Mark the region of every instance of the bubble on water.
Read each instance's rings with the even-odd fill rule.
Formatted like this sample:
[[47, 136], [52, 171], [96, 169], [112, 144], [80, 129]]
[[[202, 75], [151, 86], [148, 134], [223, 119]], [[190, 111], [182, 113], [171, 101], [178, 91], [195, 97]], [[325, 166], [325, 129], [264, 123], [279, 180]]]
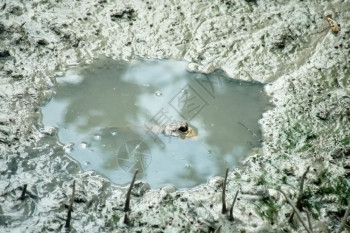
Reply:
[[164, 94], [160, 91], [156, 91], [155, 94], [158, 98], [159, 97], [163, 95]]
[[94, 137], [95, 140], [98, 141], [101, 139], [101, 135], [97, 134], [95, 134]]
[[116, 136], [118, 134], [117, 131], [112, 131], [111, 134], [112, 136]]
[[84, 165], [87, 166], [91, 164], [90, 161], [84, 161]]
[[184, 166], [187, 168], [192, 168], [192, 165], [188, 163]]
[[80, 146], [84, 149], [88, 148], [89, 146], [87, 142], [81, 142]]
[[207, 150], [208, 154], [211, 154], [213, 152], [211, 150]]

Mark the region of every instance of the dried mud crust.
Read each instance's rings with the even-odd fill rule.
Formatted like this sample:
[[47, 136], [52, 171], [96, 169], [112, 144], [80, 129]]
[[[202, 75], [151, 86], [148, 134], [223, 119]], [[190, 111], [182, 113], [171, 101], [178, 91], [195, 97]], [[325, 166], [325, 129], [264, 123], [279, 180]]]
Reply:
[[[281, 186], [295, 202], [302, 174], [311, 166], [306, 178], [302, 205], [310, 212], [314, 232], [333, 232], [338, 228], [350, 196], [349, 172], [350, 168], [350, 71], [349, 66], [350, 44], [350, 3], [346, 1], [289, 2], [243, 1], [140, 1], [112, 1], [106, 0], [62, 1], [44, 0], [29, 1], [1, 0], [0, 5], [0, 128], [0, 223], [1, 231], [20, 231], [25, 232], [60, 231], [64, 226], [73, 180], [76, 180], [76, 194], [71, 225], [71, 232], [130, 232], [210, 232], [222, 225], [221, 232], [303, 232], [304, 228], [296, 219], [294, 225], [287, 222], [292, 210], [278, 190]], [[229, 174], [226, 195], [228, 205], [232, 202], [235, 192], [241, 190], [233, 211], [234, 221], [228, 221], [227, 216], [221, 214], [222, 178], [213, 178], [207, 184], [195, 189], [180, 191], [168, 186], [160, 190], [148, 190], [146, 184], [137, 182], [132, 195], [128, 224], [123, 223], [126, 188], [111, 185], [109, 181], [91, 172], [82, 172], [78, 164], [66, 155], [54, 129], [45, 129], [41, 123], [40, 107], [49, 100], [55, 85], [55, 76], [63, 73], [71, 65], [89, 63], [101, 54], [130, 61], [133, 57], [186, 59], [189, 63], [189, 69], [201, 72], [209, 72], [221, 67], [233, 78], [267, 83], [266, 91], [271, 95], [275, 108], [265, 113], [261, 121], [264, 138], [264, 147], [246, 159], [244, 169], [236, 169]], [[331, 33], [324, 16], [330, 13], [342, 28], [338, 34]], [[24, 183], [28, 185], [25, 199], [19, 201]]]

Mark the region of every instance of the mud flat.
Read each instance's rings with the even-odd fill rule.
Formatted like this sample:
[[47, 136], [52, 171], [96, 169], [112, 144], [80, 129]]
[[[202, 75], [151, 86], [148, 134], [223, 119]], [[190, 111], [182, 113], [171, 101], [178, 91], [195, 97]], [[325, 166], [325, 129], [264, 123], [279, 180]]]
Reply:
[[[350, 190], [350, 71], [349, 66], [350, 44], [350, 3], [346, 1], [316, 1], [312, 3], [296, 1], [267, 3], [260, 1], [112, 1], [105, 0], [76, 1], [0, 1], [0, 167], [1, 171], [0, 222], [1, 231], [9, 232], [18, 231], [24, 232], [59, 231], [64, 227], [74, 179], [76, 186], [71, 225], [71, 232], [143, 231], [148, 232], [210, 232], [221, 226], [221, 232], [305, 232], [303, 225], [294, 216], [294, 225], [289, 222], [293, 209], [279, 191], [280, 187], [296, 204], [301, 181], [304, 180], [304, 189], [298, 205], [303, 221], [307, 223], [306, 210], [310, 213], [310, 222], [314, 232], [334, 232], [338, 230], [349, 202]], [[147, 190], [147, 184], [136, 182], [131, 196], [130, 209], [127, 222], [123, 210], [127, 187], [118, 187], [93, 172], [83, 172], [77, 163], [68, 156], [59, 142], [55, 128], [45, 129], [41, 122], [41, 106], [51, 98], [56, 82], [55, 77], [64, 73], [70, 65], [89, 63], [102, 54], [118, 60], [130, 60], [135, 57], [180, 59], [188, 61], [190, 70], [209, 73], [219, 67], [234, 79], [259, 81], [267, 84], [266, 90], [276, 108], [265, 113], [261, 120], [264, 143], [263, 149], [254, 153], [245, 160], [245, 168], [230, 171], [226, 188], [226, 201], [229, 208], [237, 191], [239, 192], [233, 211], [234, 221], [228, 221], [228, 214], [222, 214], [221, 205], [223, 178], [212, 178], [207, 185], [185, 191], [177, 191], [169, 186], [155, 190]], [[325, 17], [330, 14], [339, 23], [340, 32], [332, 32]]]

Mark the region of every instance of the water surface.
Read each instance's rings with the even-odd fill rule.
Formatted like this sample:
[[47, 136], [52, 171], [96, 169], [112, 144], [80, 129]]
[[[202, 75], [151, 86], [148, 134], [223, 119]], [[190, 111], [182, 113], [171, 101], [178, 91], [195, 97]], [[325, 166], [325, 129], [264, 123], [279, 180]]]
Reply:
[[[223, 72], [217, 71], [209, 75], [187, 72], [186, 63], [181, 61], [138, 61], [131, 63], [117, 62], [111, 59], [103, 59], [83, 67], [72, 68], [63, 76], [57, 78], [58, 85], [51, 101], [42, 109], [44, 125], [58, 128], [58, 135], [68, 154], [79, 162], [84, 170], [94, 170], [107, 177], [114, 183], [122, 185], [129, 183], [135, 169], [139, 169], [138, 178], [147, 182], [155, 189], [171, 183], [178, 188], [193, 187], [206, 182], [211, 176], [224, 174], [225, 167], [234, 168], [248, 155], [253, 147], [260, 146], [259, 140], [260, 134], [258, 121], [263, 111], [267, 110], [268, 102], [261, 84], [235, 81], [226, 77]], [[169, 123], [187, 121], [198, 133], [197, 137], [184, 139], [173, 137], [167, 137], [154, 128], [163, 126]]]

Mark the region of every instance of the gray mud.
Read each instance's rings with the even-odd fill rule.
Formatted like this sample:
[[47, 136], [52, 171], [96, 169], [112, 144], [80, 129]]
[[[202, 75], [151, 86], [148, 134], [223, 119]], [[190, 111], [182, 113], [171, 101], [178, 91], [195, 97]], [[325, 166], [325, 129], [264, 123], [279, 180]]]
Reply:
[[[76, 194], [70, 232], [134, 232], [138, 231], [149, 232], [210, 232], [222, 225], [221, 232], [305, 232], [303, 226], [296, 220], [294, 225], [287, 222], [292, 210], [279, 191], [280, 186], [296, 202], [300, 180], [307, 167], [312, 166], [306, 177], [302, 206], [310, 212], [314, 232], [336, 232], [350, 197], [350, 68], [350, 5], [350, 1], [279, 1], [148, 1], [114, 1], [104, 0], [68, 1], [38, 0], [34, 1], [2, 0], [0, 4], [0, 175], [0, 226], [2, 232], [26, 232], [59, 231], [63, 229], [73, 181], [76, 180]], [[133, 192], [128, 224], [123, 223], [123, 207], [127, 187], [118, 187], [93, 172], [82, 172], [78, 164], [67, 156], [54, 130], [45, 130], [40, 122], [40, 108], [52, 95], [52, 90], [56, 85], [55, 76], [63, 74], [70, 65], [88, 63], [102, 54], [118, 60], [130, 60], [136, 57], [182, 59], [190, 62], [188, 69], [206, 73], [221, 67], [232, 78], [267, 83], [266, 89], [276, 107], [265, 113], [261, 119], [264, 141], [263, 149], [252, 154], [246, 161], [244, 169], [236, 169], [228, 175], [227, 204], [232, 202], [235, 192], [240, 190], [233, 212], [234, 222], [230, 222], [221, 212], [222, 178], [214, 178], [202, 187], [180, 192], [171, 187], [147, 191], [147, 185], [138, 182]], [[332, 33], [325, 19], [329, 13], [341, 26], [340, 33]], [[25, 200], [19, 200], [24, 183], [28, 185]], [[307, 215], [301, 213], [305, 222]]]

